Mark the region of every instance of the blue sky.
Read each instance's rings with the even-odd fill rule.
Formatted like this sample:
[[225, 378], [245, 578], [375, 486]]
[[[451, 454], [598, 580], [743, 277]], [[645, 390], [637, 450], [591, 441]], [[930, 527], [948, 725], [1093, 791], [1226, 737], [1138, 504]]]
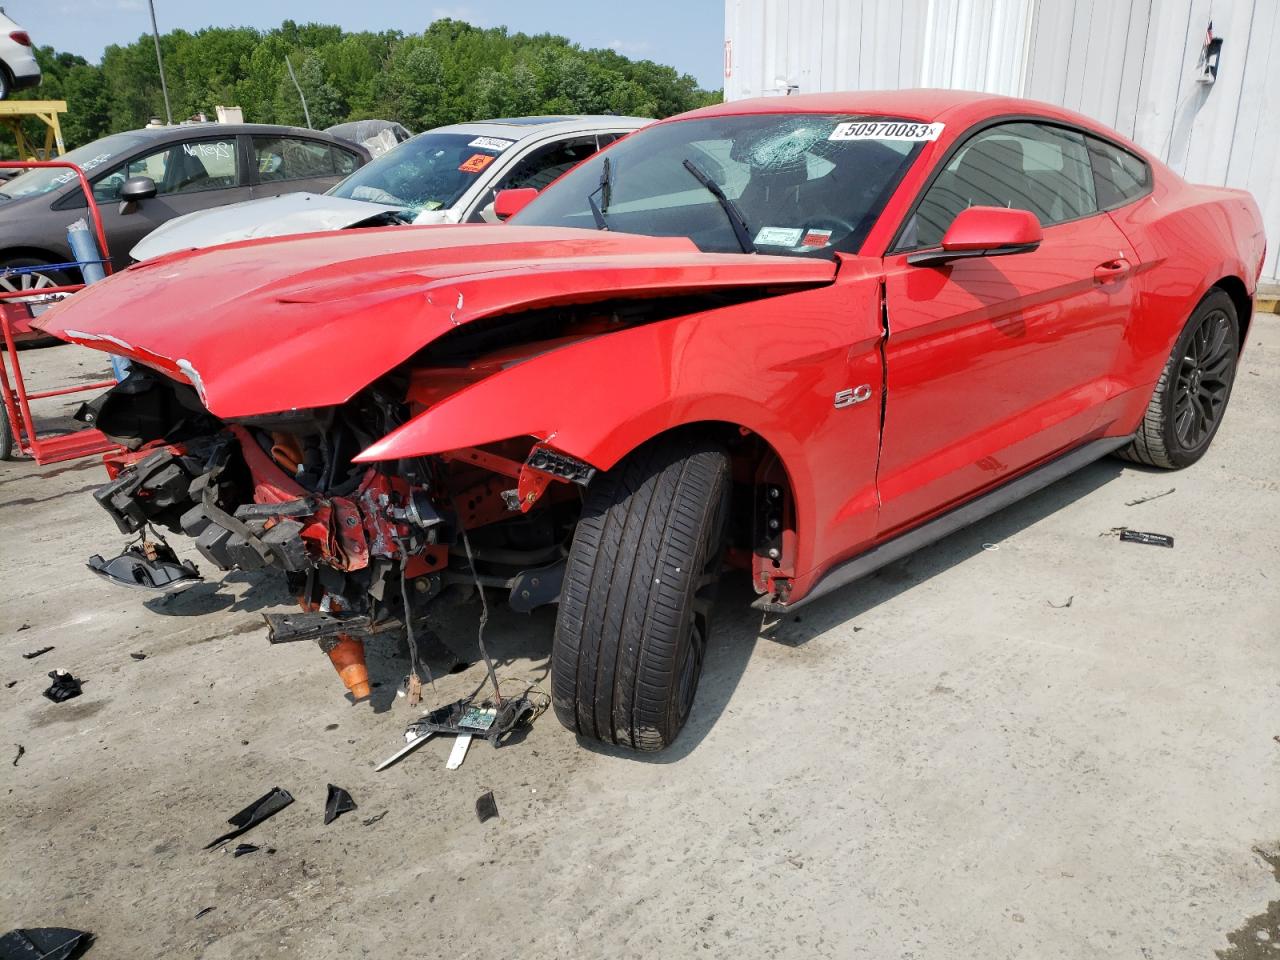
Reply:
[[[482, 26], [504, 25], [513, 31], [559, 33], [586, 47], [611, 47], [630, 57], [666, 63], [694, 76], [704, 88], [720, 88], [724, 26], [724, 0], [643, 0], [634, 3], [615, 0], [474, 0], [458, 3], [413, 2], [409, 0], [221, 0], [209, 4], [190, 0], [155, 0], [160, 31], [177, 28], [193, 30], [209, 26], [271, 27], [286, 19], [340, 24], [345, 29], [421, 31], [432, 19], [448, 16]], [[96, 63], [108, 44], [131, 42], [150, 30], [146, 0], [5, 0], [6, 13], [27, 29], [37, 44], [77, 53]]]

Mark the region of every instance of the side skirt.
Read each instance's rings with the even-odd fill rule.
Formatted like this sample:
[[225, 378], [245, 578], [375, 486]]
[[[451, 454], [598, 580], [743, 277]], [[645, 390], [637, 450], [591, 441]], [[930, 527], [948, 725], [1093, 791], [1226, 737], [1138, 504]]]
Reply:
[[775, 613], [788, 612], [867, 575], [884, 566], [1010, 505], [1097, 460], [1130, 442], [1130, 437], [1109, 437], [1084, 444], [1013, 479], [992, 490], [863, 553], [842, 562], [829, 570], [807, 594], [794, 602], [778, 603], [765, 594], [752, 604], [753, 608]]

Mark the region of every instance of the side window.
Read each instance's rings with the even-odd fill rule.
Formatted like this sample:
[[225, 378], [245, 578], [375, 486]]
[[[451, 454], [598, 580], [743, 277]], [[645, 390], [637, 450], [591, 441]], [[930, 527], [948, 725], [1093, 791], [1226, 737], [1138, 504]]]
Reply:
[[334, 173], [340, 176], [344, 177], [355, 171], [360, 164], [357, 155], [342, 149], [333, 146], [329, 147], [333, 159]]
[[510, 189], [530, 187], [541, 190], [571, 168], [597, 151], [597, 138], [593, 135], [559, 142], [536, 148], [518, 162], [512, 170], [503, 177], [498, 189]]
[[235, 137], [178, 143], [130, 160], [108, 172], [93, 183], [94, 198], [100, 202], [110, 202], [118, 199], [120, 189], [126, 179], [137, 176], [148, 176], [156, 183], [158, 195], [195, 192], [233, 187], [239, 183], [238, 155]]
[[971, 206], [997, 206], [1031, 211], [1046, 226], [1086, 216], [1099, 210], [1085, 137], [1077, 131], [1041, 124], [1019, 122], [991, 127], [971, 137], [951, 159], [929, 188], [903, 234], [898, 250], [937, 246], [957, 214]]
[[335, 165], [334, 152], [328, 144], [294, 137], [270, 137], [256, 136], [251, 139], [259, 183], [311, 178], [331, 177], [340, 172]]
[[531, 187], [538, 190], [542, 190], [561, 175], [583, 160], [591, 156], [618, 136], [613, 134], [603, 134], [575, 138], [544, 145], [533, 149], [484, 194], [483, 202], [469, 218], [471, 222], [496, 222], [489, 206], [499, 190]]
[[1101, 209], [1108, 209], [1123, 205], [1144, 196], [1149, 192], [1151, 184], [1150, 170], [1145, 161], [1127, 151], [1105, 141], [1092, 137], [1087, 137], [1093, 169], [1098, 204]]

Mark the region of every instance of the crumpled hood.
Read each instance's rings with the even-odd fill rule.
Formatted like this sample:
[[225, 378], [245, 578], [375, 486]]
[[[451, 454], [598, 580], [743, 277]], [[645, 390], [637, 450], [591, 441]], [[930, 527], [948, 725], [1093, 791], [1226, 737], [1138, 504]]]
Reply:
[[687, 238], [658, 238], [587, 230], [499, 225], [404, 226], [251, 241], [173, 255], [139, 264], [83, 290], [47, 311], [36, 325], [63, 339], [132, 358], [195, 385], [212, 414], [229, 418], [340, 404], [444, 333], [482, 317], [553, 305], [742, 288], [778, 288], [818, 285], [832, 281], [837, 266], [831, 261], [777, 256], [701, 253]]
[[250, 200], [186, 214], [166, 222], [143, 238], [129, 253], [135, 261], [144, 261], [178, 251], [202, 248], [244, 240], [343, 229], [397, 212], [398, 208], [382, 204], [311, 193], [292, 193], [273, 197]]

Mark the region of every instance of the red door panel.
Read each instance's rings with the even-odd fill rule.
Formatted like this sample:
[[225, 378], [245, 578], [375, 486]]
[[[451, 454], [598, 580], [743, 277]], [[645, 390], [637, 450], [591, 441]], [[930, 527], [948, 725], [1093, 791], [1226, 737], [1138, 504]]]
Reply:
[[890, 535], [1076, 443], [1095, 429], [1108, 386], [1107, 377], [1134, 304], [1127, 266], [1135, 258], [1125, 238], [1106, 214], [1046, 228], [1040, 249], [1029, 253], [957, 261], [945, 266], [911, 267], [903, 254], [885, 258], [888, 324], [886, 416], [878, 480], [881, 503], [880, 536]]

